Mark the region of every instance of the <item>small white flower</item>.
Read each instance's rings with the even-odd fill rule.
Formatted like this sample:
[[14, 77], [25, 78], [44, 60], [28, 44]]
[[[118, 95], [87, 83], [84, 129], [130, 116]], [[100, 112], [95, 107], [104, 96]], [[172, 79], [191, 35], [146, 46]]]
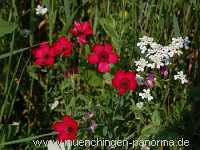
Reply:
[[139, 73], [140, 71], [143, 72], [145, 67], [146, 67], [148, 63], [145, 59], [141, 58], [137, 61], [135, 61], [135, 63], [137, 67], [136, 71], [137, 70]]
[[188, 83], [188, 79], [187, 81], [186, 76], [187, 75], [183, 74], [183, 71], [179, 71], [179, 73], [178, 71], [176, 75], [174, 75], [174, 80], [180, 80], [181, 82], [181, 84]]
[[59, 104], [59, 101], [55, 100], [57, 101], [53, 101], [55, 102], [49, 104], [50, 109], [52, 110], [56, 108]]
[[59, 143], [60, 142], [50, 140], [49, 142], [48, 140], [48, 145], [47, 146], [48, 150], [65, 150], [64, 143], [65, 142]]
[[42, 15], [42, 16], [46, 14], [48, 10], [48, 9], [39, 5], [38, 4], [36, 9], [35, 7], [36, 15]]
[[139, 107], [137, 108], [142, 109], [144, 105], [144, 103], [142, 102], [138, 102], [137, 104], [136, 102], [136, 107]]
[[139, 96], [143, 99], [147, 99], [149, 101], [153, 100], [153, 98], [150, 93], [150, 89], [143, 89], [143, 93], [139, 93]]
[[172, 38], [172, 42], [171, 45], [176, 49], [184, 48], [184, 39], [182, 37], [178, 37], [176, 38]]

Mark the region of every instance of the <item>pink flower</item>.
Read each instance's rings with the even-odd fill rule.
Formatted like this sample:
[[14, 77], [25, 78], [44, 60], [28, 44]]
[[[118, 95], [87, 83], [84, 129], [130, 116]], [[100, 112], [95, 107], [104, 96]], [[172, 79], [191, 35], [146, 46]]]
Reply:
[[98, 64], [98, 71], [102, 73], [109, 72], [110, 70], [110, 64], [116, 64], [118, 61], [119, 57], [117, 53], [115, 52], [113, 52], [112, 45], [110, 44], [100, 45], [102, 44], [95, 44], [92, 49], [94, 51], [88, 55], [88, 63], [91, 64]]

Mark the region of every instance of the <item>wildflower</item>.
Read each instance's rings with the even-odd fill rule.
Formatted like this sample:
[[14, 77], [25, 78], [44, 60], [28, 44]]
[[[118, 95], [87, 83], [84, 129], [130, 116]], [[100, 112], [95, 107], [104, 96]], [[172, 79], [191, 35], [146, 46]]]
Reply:
[[87, 42], [86, 37], [93, 34], [93, 31], [91, 25], [89, 21], [86, 21], [82, 23], [78, 22], [75, 21], [74, 24], [73, 28], [68, 31], [70, 32], [75, 36], [77, 36], [78, 42], [80, 45], [86, 44]]
[[156, 79], [154, 74], [153, 73], [149, 73], [147, 76], [146, 80], [144, 82], [144, 86], [147, 88], [153, 88], [155, 85], [155, 81]]
[[136, 90], [137, 86], [136, 76], [135, 72], [130, 72], [132, 71], [126, 72], [122, 70], [118, 70], [115, 75], [116, 76], [112, 79], [112, 83], [114, 87], [118, 90], [118, 95], [121, 95], [128, 91], [132, 91]]
[[33, 55], [36, 59], [34, 63], [35, 64], [39, 66], [50, 66], [54, 64], [54, 62], [55, 52], [53, 48], [49, 47], [48, 43], [47, 42], [44, 42], [40, 43], [38, 48], [33, 50], [32, 53]]
[[143, 93], [139, 93], [139, 96], [143, 99], [148, 99], [146, 100], [151, 101], [153, 98], [150, 93], [150, 89], [143, 89]]
[[161, 67], [160, 66], [160, 71], [161, 75], [165, 78], [163, 79], [167, 79], [168, 75], [168, 69], [166, 65]]
[[78, 127], [78, 126], [77, 122], [70, 117], [71, 116], [66, 115], [64, 116], [62, 121], [58, 121], [53, 124], [53, 129], [58, 133], [57, 138], [58, 141], [63, 142], [66, 140], [75, 140], [77, 135]]
[[175, 74], [174, 76], [174, 80], [180, 80], [181, 82], [181, 84], [188, 83], [188, 80], [186, 79], [186, 75], [182, 73], [184, 72], [183, 71], [177, 72], [176, 76]]
[[148, 63], [145, 59], [141, 58], [137, 61], [135, 61], [135, 63], [137, 67], [136, 71], [141, 72], [139, 71], [143, 72], [145, 68], [148, 64]]
[[110, 70], [110, 65], [108, 64], [116, 64], [118, 61], [118, 57], [119, 57], [117, 53], [113, 52], [113, 49], [111, 44], [99, 45], [101, 44], [95, 44], [92, 49], [94, 51], [88, 55], [88, 63], [91, 64], [98, 64], [98, 71], [102, 73], [109, 72]]
[[72, 53], [72, 46], [73, 48], [72, 42], [68, 40], [65, 36], [61, 36], [53, 45], [54, 51], [55, 49], [55, 53], [58, 57], [59, 56], [63, 55], [65, 57], [69, 57]]
[[94, 132], [97, 127], [97, 125], [95, 121], [92, 121], [92, 123], [89, 128], [88, 130], [93, 133], [94, 133]]
[[137, 108], [142, 109], [144, 105], [144, 102], [138, 102], [137, 104], [136, 102], [136, 107], [139, 107]]
[[184, 39], [182, 37], [178, 37], [176, 38], [172, 38], [171, 46], [172, 46], [176, 49], [184, 48]]
[[48, 9], [39, 5], [38, 4], [36, 9], [35, 7], [36, 15], [42, 15], [42, 16], [46, 14], [48, 10]]
[[55, 102], [49, 104], [50, 109], [53, 110], [59, 105], [59, 101], [55, 100], [57, 101], [53, 101]]

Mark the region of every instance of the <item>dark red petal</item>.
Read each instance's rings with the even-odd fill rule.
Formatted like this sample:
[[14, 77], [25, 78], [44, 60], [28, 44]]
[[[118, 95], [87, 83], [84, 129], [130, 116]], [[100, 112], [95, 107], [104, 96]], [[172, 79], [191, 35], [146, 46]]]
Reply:
[[100, 62], [98, 66], [98, 71], [102, 73], [109, 72], [110, 71], [110, 67], [108, 62]]
[[91, 64], [97, 64], [99, 61], [99, 57], [94, 53], [92, 53], [88, 55], [88, 63]]

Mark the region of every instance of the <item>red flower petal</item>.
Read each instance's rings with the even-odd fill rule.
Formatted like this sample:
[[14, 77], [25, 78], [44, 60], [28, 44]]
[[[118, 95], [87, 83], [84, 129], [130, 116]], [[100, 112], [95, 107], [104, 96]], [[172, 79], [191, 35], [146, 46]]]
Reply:
[[113, 52], [109, 54], [109, 58], [108, 58], [110, 63], [115, 64], [118, 62], [118, 55], [115, 53]]
[[104, 50], [104, 46], [103, 46], [100, 44], [95, 44], [92, 49], [95, 53], [100, 53]]
[[81, 31], [82, 27], [81, 28], [81, 23], [80, 22], [76, 22], [75, 20], [74, 24], [74, 28], [79, 31]]
[[94, 53], [92, 53], [88, 55], [88, 63], [91, 64], [97, 64], [99, 61], [99, 57]]
[[92, 32], [92, 28], [91, 25], [89, 21], [85, 21], [84, 23], [83, 21], [82, 28], [82, 32], [86, 35], [91, 35], [93, 31]]
[[98, 71], [102, 73], [109, 72], [110, 71], [110, 67], [108, 62], [100, 62], [98, 66]]
[[63, 117], [63, 120], [64, 122], [75, 130], [79, 129], [78, 128], [78, 125], [76, 121], [73, 120], [70, 116], [66, 115]]
[[82, 34], [83, 35], [79, 35], [78, 38], [78, 43], [81, 45], [83, 45], [87, 43], [86, 36]]
[[59, 122], [55, 122], [53, 125], [53, 129], [58, 132], [60, 133], [61, 132], [65, 132], [66, 127], [67, 129], [67, 124], [66, 123], [62, 121], [58, 121]]
[[108, 53], [112, 53], [113, 47], [112, 49], [112, 44], [105, 44], [104, 46], [104, 50]]

